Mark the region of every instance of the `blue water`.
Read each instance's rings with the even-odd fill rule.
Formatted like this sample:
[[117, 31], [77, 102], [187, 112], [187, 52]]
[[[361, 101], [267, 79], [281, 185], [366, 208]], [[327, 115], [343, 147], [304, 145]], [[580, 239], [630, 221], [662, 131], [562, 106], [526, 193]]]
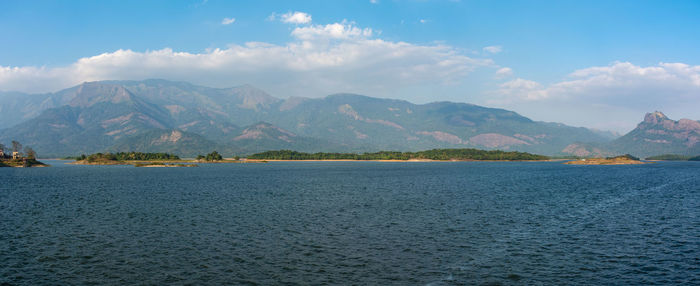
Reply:
[[68, 166], [54, 160], [53, 167], [24, 169], [0, 168], [0, 285], [121, 285], [125, 284], [268, 285], [340, 285], [497, 285], [568, 284], [603, 285], [700, 284], [700, 162], [675, 162], [625, 166], [575, 166], [552, 162], [517, 163], [461, 162], [415, 163], [339, 162], [279, 162], [264, 164], [204, 164], [197, 168], [136, 168], [128, 166]]

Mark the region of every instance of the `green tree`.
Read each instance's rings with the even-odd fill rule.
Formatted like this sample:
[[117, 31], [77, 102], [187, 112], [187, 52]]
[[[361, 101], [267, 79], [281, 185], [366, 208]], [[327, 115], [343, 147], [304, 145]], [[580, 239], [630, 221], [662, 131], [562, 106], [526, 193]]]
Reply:
[[221, 155], [216, 151], [212, 151], [214, 152], [207, 154], [206, 159], [206, 161], [218, 161], [223, 159]]

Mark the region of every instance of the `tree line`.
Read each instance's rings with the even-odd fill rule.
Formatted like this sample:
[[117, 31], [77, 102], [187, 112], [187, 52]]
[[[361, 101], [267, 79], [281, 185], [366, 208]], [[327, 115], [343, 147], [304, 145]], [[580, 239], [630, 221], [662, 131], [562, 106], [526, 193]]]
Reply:
[[77, 157], [76, 160], [86, 160], [89, 162], [93, 162], [101, 160], [118, 161], [140, 160], [144, 161], [155, 160], [179, 160], [180, 158], [176, 155], [171, 154], [167, 153], [153, 153], [131, 152], [119, 152], [117, 153], [98, 153], [87, 155], [83, 154]]
[[195, 158], [199, 161], [218, 161], [223, 160], [223, 158], [217, 151], [213, 151], [205, 156], [200, 154]]
[[425, 151], [413, 152], [384, 151], [358, 154], [354, 153], [326, 153], [322, 152], [314, 153], [307, 153], [288, 150], [268, 151], [247, 156], [249, 159], [272, 160], [404, 160], [417, 159], [440, 160], [516, 160], [520, 161], [531, 160], [546, 160], [550, 157], [523, 152], [494, 150], [484, 150], [468, 148], [463, 149], [434, 149]]
[[664, 155], [660, 155], [648, 157], [647, 156], [646, 160], [652, 160], [671, 161], [700, 161], [700, 156], [691, 156], [672, 154], [662, 154]]

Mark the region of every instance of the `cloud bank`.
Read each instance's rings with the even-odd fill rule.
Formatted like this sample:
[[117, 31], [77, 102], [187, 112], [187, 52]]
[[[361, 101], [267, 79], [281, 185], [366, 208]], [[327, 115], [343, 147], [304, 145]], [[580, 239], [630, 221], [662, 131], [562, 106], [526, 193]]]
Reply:
[[[700, 66], [694, 66], [682, 63], [662, 63], [652, 66], [640, 66], [627, 62], [616, 62], [606, 66], [597, 66], [574, 71], [564, 80], [548, 84], [543, 84], [535, 81], [519, 78], [502, 83], [489, 103], [506, 107], [516, 107], [523, 108], [529, 105], [534, 110], [539, 109], [541, 113], [556, 114], [542, 110], [557, 109], [568, 115], [569, 118], [576, 117], [584, 120], [572, 124], [584, 124], [604, 129], [608, 126], [612, 129], [624, 131], [631, 129], [641, 118], [645, 112], [661, 110], [676, 118], [685, 117], [697, 120], [700, 108]], [[582, 114], [576, 116], [577, 112]]]
[[594, 101], [601, 104], [635, 106], [641, 106], [650, 104], [661, 105], [670, 102], [683, 102], [700, 100], [700, 66], [693, 66], [681, 63], [660, 63], [655, 66], [641, 67], [628, 62], [617, 62], [608, 66], [594, 67], [578, 70], [570, 74], [568, 79], [546, 86], [536, 82], [519, 78], [502, 84], [499, 92], [503, 95], [505, 100], [513, 101], [526, 100], [556, 100], [579, 101]]
[[[80, 59], [70, 65], [58, 67], [0, 67], [0, 90], [14, 90], [28, 92], [49, 92], [72, 86], [85, 81], [158, 78], [181, 80], [214, 87], [226, 87], [247, 83], [262, 87], [277, 96], [321, 96], [338, 92], [359, 92], [381, 96], [383, 92], [387, 92], [418, 85], [447, 85], [459, 82], [475, 69], [495, 66], [490, 59], [469, 57], [461, 51], [446, 45], [421, 45], [404, 42], [379, 39], [371, 28], [360, 28], [353, 23], [344, 22], [324, 25], [304, 25], [292, 29], [289, 43], [280, 45], [261, 42], [250, 42], [243, 44], [233, 44], [225, 48], [209, 50], [201, 53], [179, 52], [169, 48], [142, 52], [125, 49]], [[305, 13], [295, 12], [284, 18], [294, 22], [307, 22]]]

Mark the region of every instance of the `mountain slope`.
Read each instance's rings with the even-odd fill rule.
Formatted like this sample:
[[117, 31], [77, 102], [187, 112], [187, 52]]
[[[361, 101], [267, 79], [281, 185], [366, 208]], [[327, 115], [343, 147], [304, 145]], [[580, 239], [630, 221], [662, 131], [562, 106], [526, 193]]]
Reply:
[[487, 149], [519, 150], [538, 153], [553, 154], [558, 153], [569, 144], [577, 140], [592, 140], [596, 142], [604, 142], [608, 139], [586, 128], [577, 128], [555, 123], [536, 122], [510, 111], [461, 103], [441, 102], [419, 105], [399, 100], [381, 99], [349, 94], [338, 94], [319, 99], [294, 99], [296, 104], [281, 103], [279, 107], [280, 111], [265, 120], [274, 124], [303, 135], [354, 145], [372, 146], [368, 151], [385, 150], [421, 150], [433, 148], [454, 148], [473, 147]]
[[32, 99], [14, 100], [16, 107], [22, 110], [32, 109], [33, 113], [24, 115], [28, 119], [0, 133], [0, 142], [19, 140], [45, 155], [73, 155], [77, 152], [92, 152], [110, 149], [149, 148], [149, 142], [173, 132], [180, 132], [187, 140], [170, 142], [157, 148], [187, 152], [180, 145], [197, 149], [197, 145], [242, 153], [263, 151], [270, 149], [294, 149], [307, 152], [324, 151], [354, 152], [388, 150], [411, 151], [438, 148], [472, 148], [513, 150], [547, 154], [559, 154], [571, 143], [581, 141], [606, 142], [610, 138], [600, 132], [553, 123], [536, 122], [511, 111], [462, 103], [438, 102], [420, 105], [401, 100], [385, 99], [349, 94], [338, 94], [316, 99], [304, 98], [277, 99], [249, 85], [231, 88], [208, 88], [187, 83], [161, 80], [109, 81], [85, 83], [56, 93], [40, 95], [11, 95], [17, 98], [27, 97]]
[[13, 140], [19, 140], [27, 146], [31, 146], [41, 154], [48, 155], [67, 155], [79, 152], [88, 153], [102, 150], [120, 138], [138, 135], [148, 130], [166, 128], [170, 121], [163, 110], [135, 96], [121, 86], [89, 84], [80, 86], [68, 104], [62, 107], [47, 109], [37, 117], [24, 122], [3, 131], [0, 140], [6, 141]]
[[627, 134], [613, 141], [609, 144], [609, 148], [614, 151], [629, 153], [640, 157], [644, 157], [662, 154], [695, 155], [700, 154], [700, 122], [688, 119], [681, 119], [677, 121], [671, 120], [667, 116], [660, 112], [655, 112], [646, 114], [644, 120], [633, 130]]
[[112, 152], [127, 152], [135, 150], [142, 152], [162, 152], [192, 157], [201, 154], [209, 153], [213, 150], [226, 151], [230, 152], [232, 150], [225, 150], [225, 147], [218, 144], [199, 135], [178, 130], [151, 130], [135, 136], [127, 137], [117, 140], [105, 150]]

